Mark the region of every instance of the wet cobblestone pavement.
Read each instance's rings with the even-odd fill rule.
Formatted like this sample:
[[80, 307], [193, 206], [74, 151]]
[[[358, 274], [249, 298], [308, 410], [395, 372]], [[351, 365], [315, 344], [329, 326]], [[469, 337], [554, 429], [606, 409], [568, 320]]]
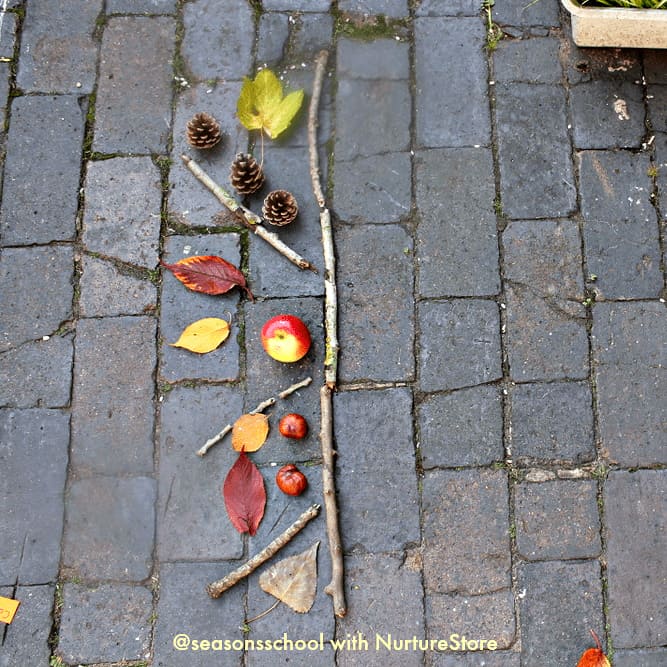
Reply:
[[[667, 665], [667, 341], [665, 226], [667, 215], [667, 51], [583, 49], [571, 42], [569, 19], [556, 0], [498, 0], [490, 15], [504, 35], [495, 45], [479, 0], [3, 0], [0, 12], [0, 83], [2, 166], [0, 218], [0, 595], [22, 601], [13, 624], [0, 624], [0, 667], [279, 665], [574, 666], [596, 630], [615, 667]], [[185, 168], [179, 155], [188, 154], [225, 187], [232, 158], [255, 142], [234, 116], [242, 80], [265, 65], [282, 74], [286, 88], [312, 90], [314, 57], [322, 49], [330, 50], [318, 138], [338, 258], [340, 365], [334, 402], [338, 497], [346, 573], [347, 617], [337, 619], [324, 589], [331, 575], [324, 517], [311, 522], [280, 554], [295, 555], [320, 539], [318, 596], [309, 614], [297, 614], [283, 605], [246, 626], [273, 603], [253, 575], [213, 601], [204, 588], [258, 552], [322, 495], [318, 389], [323, 381], [323, 265], [318, 212], [309, 177], [305, 112], [284, 137], [264, 145], [267, 184], [247, 204], [258, 212], [269, 189], [288, 188], [299, 201], [299, 218], [279, 236], [319, 268], [319, 275], [299, 270], [238, 224]], [[308, 374], [315, 381], [284, 402], [312, 424], [306, 441], [292, 446], [273, 427], [267, 444], [253, 456], [267, 483], [267, 513], [255, 537], [240, 536], [227, 518], [220, 488], [236, 455], [227, 442], [200, 458], [194, 452], [229, 421]], [[195, 255], [218, 255], [244, 268], [255, 302], [238, 290], [214, 297], [189, 291], [158, 264]], [[281, 311], [296, 314], [309, 325], [314, 345], [302, 362], [280, 365], [262, 351], [259, 332], [264, 321]], [[201, 357], [170, 345], [188, 323], [208, 316], [231, 317], [233, 334], [218, 350]], [[187, 146], [184, 126], [200, 110], [221, 122], [224, 140], [208, 153]], [[311, 486], [299, 499], [282, 495], [273, 483], [276, 464], [302, 464]], [[452, 635], [494, 643], [494, 651], [456, 651]], [[298, 644], [268, 651], [243, 649], [243, 640], [279, 641], [285, 636]]]

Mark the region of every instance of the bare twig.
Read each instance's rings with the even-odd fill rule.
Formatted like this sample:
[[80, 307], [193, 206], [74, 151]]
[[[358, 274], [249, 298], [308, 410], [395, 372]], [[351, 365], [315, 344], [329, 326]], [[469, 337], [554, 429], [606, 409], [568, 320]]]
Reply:
[[330, 388], [334, 389], [336, 384], [339, 343], [337, 333], [337, 298], [335, 253], [330, 213], [327, 207], [320, 180], [320, 173], [317, 140], [317, 119], [319, 102], [328, 55], [328, 51], [321, 51], [316, 58], [316, 68], [308, 116], [308, 137], [310, 164], [310, 174], [314, 194], [320, 210], [320, 219], [322, 242], [325, 266], [325, 359], [324, 363], [325, 371], [325, 381]]
[[214, 194], [219, 201], [239, 218], [242, 224], [273, 247], [301, 269], [307, 269], [317, 273], [316, 267], [282, 242], [279, 237], [262, 226], [262, 218], [236, 201], [237, 200], [218, 184], [189, 156], [181, 155], [181, 158], [191, 173]]
[[[233, 424], [227, 424], [220, 432], [208, 440], [196, 453], [198, 456], [203, 457], [208, 451], [212, 447], [222, 440], [233, 428]], [[292, 385], [278, 394], [278, 398], [283, 399], [287, 397], [299, 389], [308, 386], [312, 381], [312, 377], [308, 377], [303, 380]], [[275, 404], [277, 399], [274, 397], [270, 397], [257, 405], [249, 414], [255, 414], [263, 411], [267, 408]]]
[[221, 579], [209, 584], [206, 589], [211, 598], [218, 598], [224, 592], [249, 575], [261, 565], [269, 559], [283, 547], [314, 518], [316, 517], [321, 505], [315, 504], [309, 508], [289, 527], [262, 550], [244, 564]]
[[325, 372], [325, 383], [320, 390], [321, 428], [320, 436], [323, 460], [322, 475], [327, 534], [332, 564], [332, 580], [325, 588], [325, 592], [332, 597], [335, 616], [344, 617], [347, 611], [345, 601], [343, 555], [338, 519], [338, 509], [334, 479], [335, 461], [332, 395], [336, 385], [339, 344], [337, 334], [337, 299], [334, 246], [331, 219], [321, 186], [317, 144], [318, 108], [328, 56], [328, 51], [322, 51], [317, 56], [313, 88], [308, 116], [308, 136], [311, 180], [314, 194], [320, 210], [321, 237], [325, 264], [325, 329], [326, 335], [324, 368]]
[[332, 389], [325, 383], [320, 390], [321, 420], [321, 437], [323, 461], [322, 473], [323, 481], [323, 491], [326, 520], [327, 535], [332, 564], [332, 574], [331, 581], [325, 588], [325, 592], [332, 597], [335, 615], [339, 617], [345, 616], [347, 611], [345, 599], [344, 584], [343, 551], [340, 535], [338, 520], [338, 511], [334, 477], [335, 461], [334, 463], [332, 401]]

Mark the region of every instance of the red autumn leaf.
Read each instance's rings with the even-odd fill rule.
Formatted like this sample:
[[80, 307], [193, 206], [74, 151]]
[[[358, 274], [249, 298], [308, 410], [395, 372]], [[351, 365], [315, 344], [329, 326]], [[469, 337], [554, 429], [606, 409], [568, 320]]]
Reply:
[[248, 532], [251, 536], [255, 534], [263, 517], [266, 501], [266, 495], [263, 478], [260, 472], [253, 462], [247, 456], [245, 451], [241, 451], [237, 460], [229, 471], [223, 485], [223, 495], [228, 515], [235, 528], [241, 533]]
[[584, 651], [576, 667], [611, 667], [610, 662], [602, 650], [601, 644], [598, 636], [592, 629], [590, 631], [597, 645], [597, 648], [591, 648]]
[[239, 269], [229, 262], [217, 256], [194, 256], [182, 259], [173, 264], [161, 263], [164, 267], [172, 271], [176, 278], [191, 290], [205, 293], [211, 295], [217, 295], [225, 293], [237, 285], [245, 290], [250, 298], [255, 300], [246, 283], [245, 278]]

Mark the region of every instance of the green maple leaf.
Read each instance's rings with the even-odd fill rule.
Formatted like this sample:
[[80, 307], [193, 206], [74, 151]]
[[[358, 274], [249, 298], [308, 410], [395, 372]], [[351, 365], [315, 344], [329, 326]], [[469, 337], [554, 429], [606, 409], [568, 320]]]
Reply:
[[244, 81], [237, 103], [237, 115], [242, 124], [249, 130], [259, 129], [264, 131], [271, 139], [275, 139], [288, 128], [302, 105], [304, 94], [303, 90], [295, 91], [283, 97], [282, 84], [273, 72], [267, 68], [259, 72], [254, 80], [245, 77]]

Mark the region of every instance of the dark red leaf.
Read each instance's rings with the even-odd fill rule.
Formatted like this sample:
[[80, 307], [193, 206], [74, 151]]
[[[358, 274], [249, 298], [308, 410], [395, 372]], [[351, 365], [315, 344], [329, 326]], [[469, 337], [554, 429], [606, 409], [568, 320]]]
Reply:
[[217, 256], [194, 256], [182, 259], [173, 264], [161, 263], [164, 267], [172, 271], [176, 278], [191, 290], [205, 293], [211, 295], [217, 295], [225, 293], [237, 285], [245, 290], [250, 298], [255, 300], [247, 286], [245, 278], [239, 269], [229, 262]]
[[251, 536], [255, 534], [263, 517], [266, 501], [266, 495], [263, 478], [259, 470], [247, 456], [245, 452], [241, 451], [237, 460], [228, 473], [223, 485], [223, 495], [228, 515], [235, 528], [241, 533], [248, 532]]

